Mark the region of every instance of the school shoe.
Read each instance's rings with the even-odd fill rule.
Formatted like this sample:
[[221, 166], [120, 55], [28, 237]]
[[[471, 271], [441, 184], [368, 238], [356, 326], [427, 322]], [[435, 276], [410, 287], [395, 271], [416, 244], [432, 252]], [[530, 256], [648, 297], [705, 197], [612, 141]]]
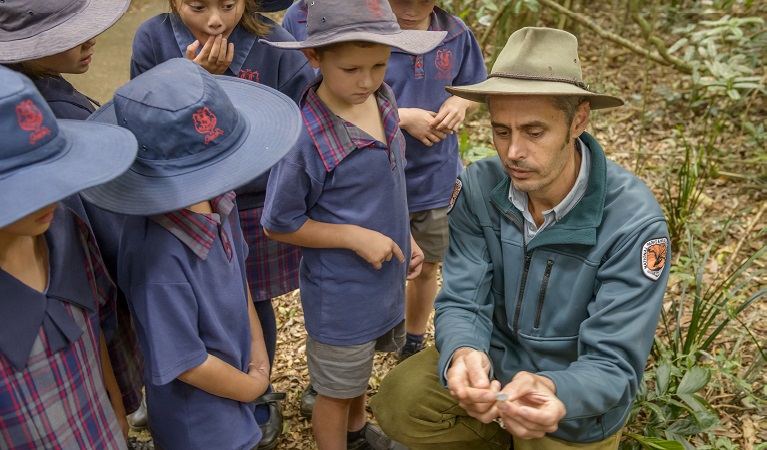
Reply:
[[301, 416], [308, 418], [312, 418], [312, 413], [316, 400], [317, 392], [312, 386], [311, 382], [303, 392], [301, 396], [301, 403], [299, 412]]
[[287, 397], [285, 393], [272, 392], [261, 395], [256, 401], [256, 405], [265, 404], [269, 407], [269, 420], [263, 424], [259, 424], [262, 433], [262, 437], [257, 447], [258, 450], [272, 450], [277, 447], [282, 431], [283, 421], [281, 403], [279, 403]]
[[424, 346], [422, 342], [420, 343], [412, 342], [410, 343], [406, 343], [398, 353], [397, 357], [398, 363], [403, 361], [419, 352], [423, 350]]
[[140, 405], [138, 409], [131, 414], [127, 416], [127, 419], [130, 429], [134, 431], [139, 431], [147, 429], [148, 418], [148, 414], [146, 404], [146, 398], [145, 394], [144, 394]]
[[363, 437], [347, 443], [347, 450], [407, 450], [407, 447], [397, 442], [392, 440], [377, 426], [367, 422], [365, 426]]

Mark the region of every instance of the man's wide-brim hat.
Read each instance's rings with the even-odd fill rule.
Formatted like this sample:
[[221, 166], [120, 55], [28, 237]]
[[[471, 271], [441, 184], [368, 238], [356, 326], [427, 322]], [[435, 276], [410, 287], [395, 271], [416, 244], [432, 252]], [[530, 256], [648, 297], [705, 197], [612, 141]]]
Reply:
[[53, 204], [82, 190], [113, 179], [128, 168], [136, 156], [137, 142], [131, 132], [118, 126], [74, 120], [57, 119], [44, 99], [29, 79], [19, 73], [0, 66], [0, 134], [3, 140], [0, 149], [0, 228], [10, 224], [49, 205]]
[[88, 120], [117, 124], [133, 132], [139, 143], [138, 156], [128, 171], [112, 181], [83, 192], [83, 198], [99, 207], [116, 213], [147, 216], [181, 209], [213, 198], [243, 185], [266, 172], [289, 151], [297, 140], [302, 126], [300, 110], [289, 97], [269, 87], [235, 77], [211, 75], [197, 64], [183, 57], [167, 61], [143, 73], [117, 90], [113, 99], [96, 111]]
[[0, 63], [14, 63], [36, 59], [60, 53], [73, 48], [101, 34], [115, 23], [127, 11], [131, 0], [5, 0], [0, 3]]
[[258, 41], [269, 45], [285, 49], [298, 49], [317, 48], [344, 42], [360, 41], [381, 44], [395, 47], [407, 53], [418, 54], [426, 53], [441, 43], [448, 32], [439, 31], [401, 30], [387, 0], [306, 0], [307, 12], [307, 40], [299, 42], [275, 42], [264, 40]]
[[576, 37], [565, 31], [548, 28], [526, 27], [513, 33], [494, 64], [487, 80], [473, 85], [447, 87], [448, 92], [457, 96], [484, 103], [489, 95], [535, 95], [558, 96], [582, 96], [588, 99], [591, 109], [600, 109], [621, 106], [624, 102], [618, 97], [591, 92], [583, 81]]

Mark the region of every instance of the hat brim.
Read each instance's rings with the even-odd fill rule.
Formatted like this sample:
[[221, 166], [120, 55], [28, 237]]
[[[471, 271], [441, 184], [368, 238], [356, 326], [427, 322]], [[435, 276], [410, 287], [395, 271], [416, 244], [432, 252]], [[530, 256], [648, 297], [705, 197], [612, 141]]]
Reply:
[[16, 63], [54, 55], [71, 49], [99, 35], [116, 23], [127, 10], [130, 4], [130, 0], [91, 0], [85, 9], [74, 15], [67, 20], [53, 27], [28, 38], [0, 42], [0, 63]]
[[333, 31], [312, 36], [301, 42], [288, 41], [280, 42], [274, 42], [260, 39], [259, 42], [278, 48], [298, 50], [302, 49], [317, 48], [339, 43], [356, 41], [369, 42], [395, 47], [407, 53], [416, 54], [424, 54], [437, 47], [447, 35], [446, 31], [402, 30], [396, 33], [382, 34], [358, 31], [339, 32]]
[[59, 134], [65, 137], [66, 147], [62, 156], [52, 160], [28, 165], [0, 180], [0, 191], [5, 193], [3, 207], [0, 211], [0, 228], [8, 225], [32, 213], [86, 189], [113, 179], [127, 170], [135, 159], [138, 145], [134, 136], [129, 130], [117, 126], [74, 120], [66, 120], [58, 119]]
[[[224, 157], [200, 168], [172, 176], [162, 177], [144, 175], [132, 168], [111, 182], [84, 191], [82, 195], [86, 200], [105, 210], [128, 215], [153, 215], [181, 209], [213, 198], [243, 185], [266, 172], [290, 150], [298, 139], [302, 126], [300, 110], [290, 98], [269, 87], [242, 79], [225, 76], [215, 77], [247, 125], [242, 137], [233, 146], [233, 150]], [[111, 100], [92, 115], [88, 120], [110, 123], [117, 123], [113, 101]]]
[[491, 77], [484, 81], [473, 85], [459, 86], [449, 86], [445, 89], [453, 95], [477, 102], [485, 103], [488, 96], [519, 95], [572, 96], [570, 95], [587, 97], [592, 110], [618, 107], [624, 104], [623, 100], [617, 97], [594, 93], [564, 82], [558, 82], [535, 80], [514, 79], [498, 77]]
[[260, 12], [269, 13], [277, 12], [285, 10], [290, 7], [294, 0], [264, 0], [260, 2]]

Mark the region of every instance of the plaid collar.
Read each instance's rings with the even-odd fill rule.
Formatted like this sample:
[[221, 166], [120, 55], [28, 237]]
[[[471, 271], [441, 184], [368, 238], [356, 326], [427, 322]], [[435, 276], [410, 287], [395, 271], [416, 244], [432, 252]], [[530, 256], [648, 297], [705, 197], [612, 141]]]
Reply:
[[64, 307], [63, 302], [78, 305], [93, 312], [97, 311], [97, 293], [93, 269], [101, 260], [90, 253], [88, 228], [78, 217], [59, 204], [54, 216], [54, 223], [44, 235], [49, 255], [49, 276], [48, 285], [44, 293], [38, 292], [0, 269], [0, 283], [3, 287], [3, 293], [0, 297], [0, 350], [17, 370], [21, 371], [25, 368], [34, 343], [42, 326], [52, 354], [56, 353], [79, 339], [83, 331]]
[[149, 217], [170, 232], [189, 248], [202, 260], [206, 259], [218, 235], [223, 233], [222, 242], [229, 257], [228, 240], [219, 226], [225, 223], [234, 206], [235, 193], [231, 191], [211, 200], [214, 213], [210, 214], [200, 214], [184, 209]]
[[296, 21], [296, 22], [301, 23], [307, 23], [308, 8], [305, 0], [300, 0], [300, 5], [298, 9], [298, 15]]
[[[257, 40], [257, 36], [248, 32], [243, 27], [238, 24], [231, 33], [228, 42], [235, 43], [235, 49], [234, 56], [229, 68], [234, 74], [239, 74], [245, 61], [250, 53]], [[196, 39], [188, 28], [176, 13], [169, 14], [171, 24], [176, 41], [183, 57], [185, 57], [187, 47], [195, 41]], [[200, 43], [200, 50], [201, 50], [204, 43]]]
[[[355, 125], [340, 118], [327, 108], [315, 92], [322, 80], [321, 75], [307, 87], [301, 100], [302, 116], [306, 126], [327, 171], [331, 172], [341, 161], [353, 151], [367, 147], [381, 147], [382, 142], [377, 145], [378, 141]], [[384, 149], [387, 153], [393, 171], [396, 166], [395, 156], [390, 150], [392, 142], [397, 134], [399, 119], [396, 109], [396, 102], [390, 89], [383, 83], [374, 94], [380, 110], [387, 142]]]

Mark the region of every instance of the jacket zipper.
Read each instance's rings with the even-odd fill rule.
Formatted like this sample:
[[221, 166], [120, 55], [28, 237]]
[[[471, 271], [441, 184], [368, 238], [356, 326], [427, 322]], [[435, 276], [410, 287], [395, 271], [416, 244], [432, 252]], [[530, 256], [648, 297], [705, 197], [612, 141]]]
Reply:
[[551, 272], [554, 263], [551, 259], [547, 260], [547, 264], [543, 278], [539, 295], [537, 306], [536, 316], [534, 324], [534, 328], [538, 329], [540, 325], [541, 318], [545, 295], [547, 290], [547, 286], [549, 281]]
[[531, 255], [527, 251], [525, 243], [524, 247], [525, 259], [523, 275], [517, 303], [515, 310], [513, 325], [513, 333], [515, 336], [518, 335], [518, 325], [526, 283], [530, 266], [531, 259]]

